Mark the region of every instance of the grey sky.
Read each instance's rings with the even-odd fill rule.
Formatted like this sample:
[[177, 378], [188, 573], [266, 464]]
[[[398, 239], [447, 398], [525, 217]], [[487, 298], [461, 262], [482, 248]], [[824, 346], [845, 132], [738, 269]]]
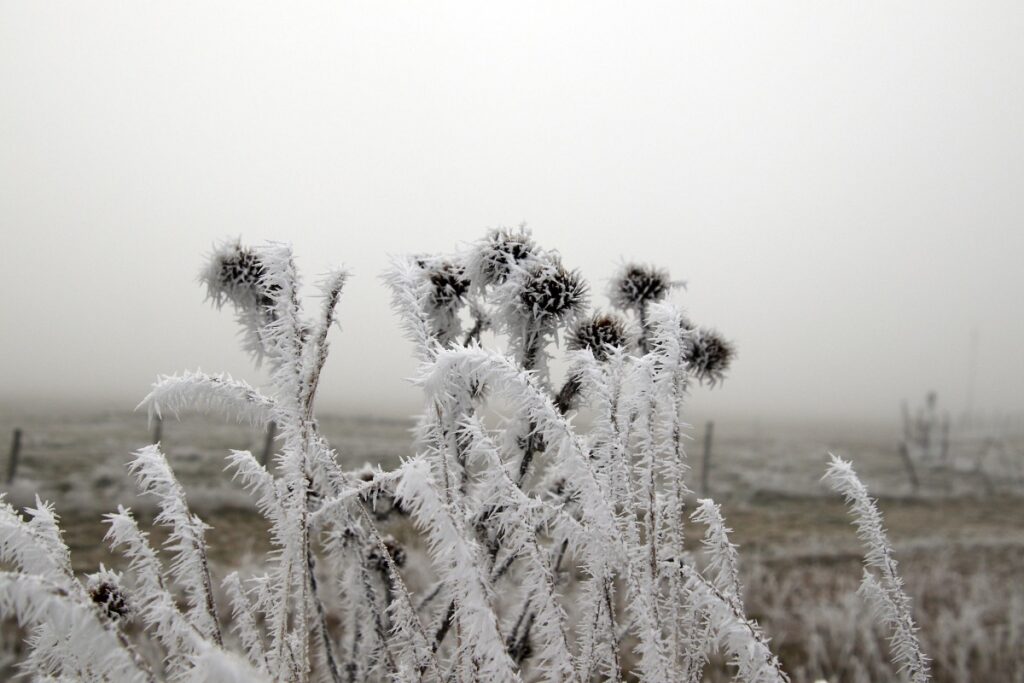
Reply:
[[356, 273], [340, 307], [343, 324], [322, 389], [325, 407], [354, 412], [414, 412], [419, 397], [402, 381], [414, 368], [378, 278], [391, 252], [447, 250], [494, 225], [528, 223], [540, 243], [558, 250], [602, 291], [620, 256], [659, 263], [691, 284], [679, 297], [696, 320], [719, 327], [737, 342], [741, 354], [724, 389], [694, 398], [699, 412], [894, 417], [901, 399], [935, 387], [955, 410], [964, 408], [971, 329], [979, 329], [978, 408], [1024, 411], [1024, 319], [1021, 301], [1024, 290], [1024, 5], [1016, 2], [504, 3], [21, 2], [0, 0], [0, 227], [2, 231], [0, 401], [135, 405], [157, 373], [199, 367], [253, 377], [247, 358], [236, 350], [233, 316], [207, 307], [195, 279], [204, 252], [224, 236], [291, 241], [307, 276], [342, 261]]

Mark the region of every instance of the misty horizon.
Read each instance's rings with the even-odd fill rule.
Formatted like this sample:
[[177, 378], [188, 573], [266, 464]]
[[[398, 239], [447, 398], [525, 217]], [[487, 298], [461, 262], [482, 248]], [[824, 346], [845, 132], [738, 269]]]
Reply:
[[725, 6], [621, 8], [605, 4], [587, 12], [539, 4], [518, 12], [444, 4], [430, 11], [385, 4], [286, 8], [227, 4], [213, 17], [202, 6], [123, 6], [98, 14], [77, 3], [5, 4], [0, 25], [0, 120], [6, 153], [0, 157], [0, 222], [5, 240], [1, 306], [0, 403], [9, 409], [134, 409], [157, 376], [191, 369], [224, 370], [258, 384], [263, 375], [239, 349], [234, 315], [207, 304], [196, 276], [212, 246], [230, 237], [291, 242], [308, 286], [316, 274], [341, 263], [351, 269], [321, 389], [321, 409], [343, 414], [407, 416], [420, 410], [420, 392], [406, 381], [416, 366], [379, 278], [391, 254], [450, 251], [495, 227], [527, 223], [535, 238], [590, 280], [593, 306], [607, 309], [607, 281], [623, 259], [656, 264], [689, 284], [672, 296], [698, 323], [716, 328], [737, 344], [739, 354], [722, 388], [696, 390], [688, 408], [694, 415], [898, 421], [901, 401], [917, 406], [931, 389], [951, 414], [1024, 415], [1024, 364], [1013, 361], [1023, 344], [1024, 166], [1024, 9], [1016, 5], [805, 6], [798, 15], [782, 4], [736, 12]]

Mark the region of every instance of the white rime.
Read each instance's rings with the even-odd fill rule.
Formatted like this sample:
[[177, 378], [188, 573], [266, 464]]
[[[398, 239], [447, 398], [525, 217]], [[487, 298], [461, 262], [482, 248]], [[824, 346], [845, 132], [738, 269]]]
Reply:
[[929, 661], [921, 649], [911, 609], [911, 601], [903, 589], [903, 582], [897, 571], [897, 563], [893, 556], [893, 551], [884, 528], [882, 514], [849, 463], [832, 454], [831, 461], [825, 478], [832, 487], [846, 499], [859, 536], [866, 549], [864, 575], [860, 591], [873, 607], [880, 622], [891, 631], [890, 641], [894, 661], [913, 683], [924, 683], [930, 679]]
[[[166, 542], [154, 548], [145, 523], [123, 506], [106, 515], [106, 541], [128, 566], [76, 577], [55, 509], [42, 501], [21, 512], [0, 501], [0, 614], [17, 619], [27, 634], [22, 670], [36, 681], [268, 681], [295, 683], [538, 681], [704, 681], [709, 661], [724, 653], [733, 679], [745, 683], [789, 681], [764, 632], [745, 612], [737, 549], [718, 503], [696, 499], [689, 487], [684, 409], [691, 383], [722, 383], [735, 351], [719, 333], [695, 326], [669, 298], [679, 283], [656, 267], [625, 264], [609, 287], [615, 314], [589, 310], [590, 286], [556, 251], [541, 248], [526, 229], [496, 229], [456, 253], [394, 257], [383, 279], [418, 364], [412, 383], [424, 394], [414, 436], [415, 454], [390, 471], [369, 465], [350, 470], [320, 432], [315, 403], [348, 273], [330, 270], [316, 283], [317, 307], [308, 318], [291, 248], [278, 242], [252, 247], [234, 239], [214, 248], [199, 277], [214, 305], [234, 308], [245, 348], [270, 371], [265, 386], [202, 371], [160, 376], [141, 403], [154, 418], [202, 410], [277, 432], [267, 463], [240, 449], [226, 453], [225, 475], [248, 493], [268, 532], [269, 553], [227, 575], [210, 563], [206, 524], [189, 509], [187, 495], [158, 444], [140, 448], [128, 467], [142, 493], [155, 499]], [[892, 634], [892, 656], [914, 683], [928, 681], [928, 668], [879, 513], [848, 464], [834, 457], [826, 477], [849, 502], [868, 556], [861, 590]], [[697, 527], [704, 526], [702, 550], [691, 553], [683, 541]], [[564, 348], [563, 363], [549, 363]]]

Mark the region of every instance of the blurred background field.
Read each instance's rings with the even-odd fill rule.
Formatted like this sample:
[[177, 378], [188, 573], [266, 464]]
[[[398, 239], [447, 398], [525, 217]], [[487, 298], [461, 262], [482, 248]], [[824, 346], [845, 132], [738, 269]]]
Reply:
[[[842, 502], [820, 482], [830, 451], [850, 460], [881, 505], [920, 622], [925, 649], [936, 658], [937, 681], [1024, 680], [1024, 426], [1006, 418], [972, 426], [954, 423], [949, 434], [948, 456], [943, 464], [917, 462], [918, 489], [914, 491], [899, 451], [903, 428], [897, 423], [857, 424], [739, 420], [716, 420], [711, 446], [710, 495], [718, 500], [740, 546], [749, 610], [764, 626], [795, 680], [864, 681], [896, 680], [885, 655], [885, 640], [857, 594], [862, 552]], [[122, 504], [132, 506], [148, 529], [155, 510], [153, 501], [138, 497], [124, 467], [134, 450], [150, 442], [155, 430], [144, 414], [107, 412], [49, 415], [10, 412], [0, 417], [0, 434], [22, 429], [21, 453], [14, 481], [4, 486], [9, 501], [17, 507], [34, 504], [35, 493], [56, 504], [77, 571], [120, 563], [104, 546], [102, 516]], [[211, 557], [219, 574], [242, 566], [268, 548], [265, 526], [243, 489], [224, 470], [229, 449], [247, 449], [260, 457], [267, 437], [263, 431], [193, 413], [164, 419], [160, 439], [194, 509], [210, 526]], [[347, 470], [369, 463], [388, 469], [412, 453], [411, 421], [322, 415], [319, 422]], [[706, 423], [689, 429], [690, 486], [700, 495]], [[20, 638], [8, 623], [2, 672], [8, 677], [20, 655]], [[412, 557], [422, 550], [400, 520], [387, 522], [388, 530], [407, 544]], [[691, 544], [696, 548], [700, 528], [688, 531]], [[711, 668], [712, 678], [726, 668]]]

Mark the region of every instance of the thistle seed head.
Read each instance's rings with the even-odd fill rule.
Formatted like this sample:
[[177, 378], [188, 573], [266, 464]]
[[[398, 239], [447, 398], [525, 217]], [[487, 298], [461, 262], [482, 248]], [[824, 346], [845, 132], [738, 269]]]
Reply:
[[522, 265], [538, 252], [536, 245], [527, 230], [521, 227], [517, 230], [499, 229], [491, 231], [476, 247], [472, 259], [475, 264], [474, 275], [479, 278], [481, 286], [501, 284], [506, 281], [513, 267]]
[[530, 270], [521, 290], [519, 306], [528, 316], [539, 322], [554, 323], [562, 322], [579, 314], [585, 308], [588, 297], [588, 286], [578, 272], [568, 270], [555, 258]]
[[598, 361], [604, 361], [608, 359], [613, 348], [625, 348], [629, 342], [626, 326], [623, 320], [617, 316], [607, 314], [597, 313], [582, 321], [571, 330], [567, 340], [567, 345], [570, 350], [589, 349]]
[[280, 288], [277, 284], [265, 284], [266, 269], [258, 252], [236, 240], [222, 245], [214, 250], [200, 276], [201, 281], [206, 285], [209, 298], [220, 307], [227, 299], [242, 309], [255, 305], [261, 307], [273, 306], [273, 301], [270, 295]]
[[376, 478], [376, 470], [368, 463], [364, 463], [359, 469], [355, 471], [355, 475], [360, 481], [370, 483]]
[[87, 588], [90, 598], [111, 621], [116, 621], [129, 618], [132, 610], [127, 597], [119, 584], [117, 575], [101, 567], [101, 571], [89, 577]]
[[465, 267], [446, 261], [442, 261], [427, 270], [431, 286], [430, 303], [436, 309], [456, 310], [463, 305], [465, 295], [469, 289], [470, 283]]
[[735, 355], [735, 347], [719, 333], [713, 330], [701, 328], [694, 333], [690, 344], [684, 353], [684, 359], [693, 374], [702, 384], [706, 383], [712, 387], [724, 380], [724, 375]]
[[644, 307], [647, 303], [659, 301], [666, 297], [673, 284], [669, 277], [668, 272], [662, 269], [632, 263], [625, 265], [617, 276], [613, 278], [609, 295], [612, 304], [618, 308], [625, 310], [633, 309], [638, 310]]

